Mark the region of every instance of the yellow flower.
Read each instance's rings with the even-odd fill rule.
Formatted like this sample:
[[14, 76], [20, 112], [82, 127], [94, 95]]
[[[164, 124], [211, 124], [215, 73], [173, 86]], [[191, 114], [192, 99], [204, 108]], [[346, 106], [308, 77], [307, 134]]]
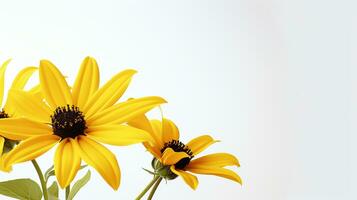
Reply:
[[[5, 75], [6, 69], [11, 60], [9, 59], [3, 63], [0, 69], [0, 105], [1, 109], [0, 114], [0, 119], [13, 117], [17, 117], [16, 108], [13, 103], [13, 99], [9, 98], [8, 97], [3, 105], [4, 89]], [[26, 67], [18, 73], [13, 82], [10, 88], [11, 89], [24, 90], [24, 88], [27, 82], [31, 76], [37, 69], [36, 67]], [[3, 163], [2, 161], [3, 157], [2, 155], [10, 151], [14, 146], [17, 142], [17, 141], [9, 139], [11, 138], [4, 137], [0, 132], [0, 154], [1, 158], [0, 165], [0, 170], [5, 171], [10, 171], [12, 167], [4, 168]], [[37, 93], [35, 89], [32, 89], [32, 91], [35, 95]]]
[[236, 157], [227, 153], [217, 153], [206, 155], [196, 159], [192, 159], [203, 151], [216, 141], [210, 135], [203, 135], [193, 139], [186, 144], [182, 143], [179, 139], [179, 131], [176, 125], [171, 120], [163, 118], [163, 121], [155, 120], [148, 120], [145, 116], [141, 116], [134, 119], [129, 123], [131, 126], [145, 130], [150, 133], [154, 141], [152, 144], [145, 142], [143, 143], [146, 148], [154, 157], [152, 164], [156, 174], [166, 179], [173, 179], [179, 176], [193, 189], [196, 189], [198, 185], [198, 181], [197, 177], [189, 172], [192, 172], [198, 174], [213, 175], [218, 176], [232, 180], [242, 184], [241, 178], [233, 171], [223, 167], [230, 166], [235, 166], [239, 167], [240, 165]]
[[117, 74], [99, 89], [99, 70], [96, 62], [93, 58], [87, 57], [82, 64], [72, 89], [68, 85], [64, 77], [60, 72], [50, 61], [42, 60], [39, 69], [40, 85], [45, 101], [41, 100], [34, 95], [16, 90], [10, 90], [10, 97], [16, 99], [15, 105], [24, 118], [15, 118], [0, 120], [0, 131], [6, 137], [23, 141], [10, 152], [4, 159], [5, 167], [13, 164], [32, 160], [43, 154], [53, 147], [58, 144], [55, 152], [54, 163], [55, 174], [59, 184], [63, 188], [69, 185], [76, 175], [82, 159], [89, 165], [95, 168], [104, 179], [113, 189], [118, 189], [120, 182], [120, 170], [115, 155], [99, 142], [114, 145], [128, 145], [151, 140], [149, 134], [144, 131], [123, 124], [137, 115], [141, 115], [166, 101], [160, 97], [145, 97], [121, 103], [115, 104], [125, 91], [136, 71], [132, 70], [126, 70]]

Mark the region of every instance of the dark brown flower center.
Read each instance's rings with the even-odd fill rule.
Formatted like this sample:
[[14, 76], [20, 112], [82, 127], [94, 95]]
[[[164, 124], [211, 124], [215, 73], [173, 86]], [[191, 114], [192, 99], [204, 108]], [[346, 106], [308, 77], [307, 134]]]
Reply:
[[188, 154], [190, 156], [185, 158], [184, 158], [180, 160], [180, 161], [175, 164], [175, 168], [180, 169], [184, 169], [189, 163], [193, 157], [193, 153], [190, 148], [183, 143], [178, 140], [173, 140], [169, 142], [164, 144], [164, 146], [161, 150], [161, 154], [162, 153], [166, 150], [164, 149], [170, 148], [174, 150], [176, 152], [184, 152]]
[[52, 126], [53, 132], [54, 134], [59, 136], [63, 139], [70, 137], [73, 138], [80, 135], [85, 135], [86, 126], [86, 122], [85, 122], [83, 113], [81, 112], [77, 106], [72, 105], [72, 106], [69, 105], [61, 107], [57, 107], [54, 113], [51, 117]]
[[0, 113], [0, 119], [3, 118], [9, 118], [9, 116], [3, 109]]

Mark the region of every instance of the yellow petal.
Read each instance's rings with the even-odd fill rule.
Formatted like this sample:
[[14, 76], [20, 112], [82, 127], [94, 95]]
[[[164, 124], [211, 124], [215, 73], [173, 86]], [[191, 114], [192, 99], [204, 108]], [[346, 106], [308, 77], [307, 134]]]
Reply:
[[4, 164], [5, 168], [12, 165], [13, 164], [27, 161], [35, 159], [43, 154], [53, 147], [61, 138], [55, 135], [41, 135], [43, 136], [39, 136], [31, 137], [23, 141], [8, 153], [4, 160]]
[[171, 120], [163, 118], [162, 125], [163, 126], [162, 131], [163, 142], [165, 143], [169, 142], [173, 140], [179, 140], [179, 132], [177, 127]]
[[55, 153], [54, 164], [55, 174], [58, 182], [62, 189], [68, 186], [72, 181], [76, 175], [80, 167], [80, 163], [81, 161], [79, 153], [74, 143], [77, 142], [73, 139], [71, 138], [67, 138], [63, 140], [62, 140], [58, 146]]
[[207, 135], [204, 135], [200, 136], [191, 140], [187, 145], [190, 148], [193, 153], [193, 155], [197, 155], [198, 154], [204, 150], [212, 144], [216, 142], [211, 136]]
[[25, 68], [19, 72], [12, 83], [11, 88], [9, 89], [14, 89], [23, 90], [25, 86], [29, 79], [32, 75], [37, 69], [37, 67], [27, 67]]
[[96, 142], [85, 136], [76, 136], [77, 143], [77, 147], [80, 152], [81, 158], [88, 164], [96, 169], [104, 179], [113, 189], [117, 190], [119, 186], [120, 182], [120, 172], [118, 164], [115, 155], [102, 145]]
[[10, 58], [9, 60], [5, 61], [0, 68], [0, 105], [2, 105], [4, 92], [4, 88], [5, 74], [6, 69], [11, 60]]
[[153, 108], [161, 104], [167, 102], [160, 97], [144, 97], [142, 98], [135, 99], [128, 101], [124, 102], [110, 107], [102, 111], [97, 113], [91, 117], [87, 118], [87, 122], [91, 125], [96, 126], [107, 124], [120, 124], [131, 120], [136, 117], [144, 114]]
[[152, 142], [152, 138], [150, 136], [146, 131], [132, 127], [124, 125], [107, 125], [103, 126], [97, 126], [93, 127], [93, 126], [89, 127], [87, 131], [88, 136], [103, 143], [120, 146], [124, 146], [143, 142], [147, 141]]
[[52, 128], [49, 126], [45, 124], [30, 120], [31, 119], [23, 118], [2, 118], [4, 119], [0, 119], [0, 132], [2, 136], [12, 140], [23, 140], [33, 136], [50, 135], [52, 134]]
[[6, 168], [5, 169], [4, 163], [3, 161], [7, 153], [4, 153], [4, 147], [6, 139], [4, 137], [0, 136], [0, 171], [9, 172], [13, 169], [11, 168], [13, 167], [9, 166]]
[[84, 114], [89, 117], [101, 110], [102, 110], [111, 106], [117, 102], [118, 100], [126, 90], [130, 82], [132, 77], [136, 72], [135, 70], [126, 70], [121, 72], [116, 75], [103, 86], [92, 95], [83, 109]]
[[161, 153], [160, 149], [155, 146], [148, 145], [150, 144], [146, 142], [144, 143], [143, 144], [147, 151], [151, 153], [154, 157], [160, 160], [161, 158]]
[[0, 137], [0, 158], [3, 152], [4, 145], [5, 141], [5, 138], [1, 136]]
[[49, 61], [45, 60], [41, 60], [39, 69], [39, 73], [41, 88], [45, 97], [45, 98], [53, 110], [60, 106], [66, 106], [67, 104], [72, 105], [72, 96], [70, 92], [70, 89], [64, 77], [58, 69]]
[[[15, 115], [18, 116], [23, 116], [39, 121], [46, 123], [50, 122], [50, 117], [53, 113], [49, 107], [42, 101], [35, 96], [27, 92], [22, 91], [18, 90], [10, 90], [9, 93], [9, 103], [11, 100], [11, 102], [15, 108]], [[5, 107], [5, 111], [7, 107]]]
[[176, 152], [174, 151], [170, 148], [166, 148], [164, 152], [163, 153], [161, 160], [164, 165], [173, 165], [180, 161], [180, 160], [184, 158], [189, 157], [189, 155], [184, 152]]
[[150, 120], [150, 123], [154, 132], [157, 134], [158, 138], [160, 138], [160, 141], [162, 141], [162, 122], [159, 120], [153, 119], [155, 120]]
[[95, 59], [90, 57], [86, 57], [83, 61], [80, 68], [75, 81], [72, 92], [73, 98], [73, 103], [79, 107], [80, 108], [84, 108], [85, 105], [87, 101], [97, 90], [99, 86], [99, 71], [97, 63]]
[[189, 165], [193, 167], [196, 165], [202, 165], [219, 167], [223, 167], [228, 166], [235, 165], [239, 167], [240, 165], [238, 160], [234, 155], [226, 153], [213, 153], [215, 154], [210, 154], [190, 161]]
[[[161, 136], [161, 132], [159, 135], [155, 133], [150, 122], [146, 116], [145, 115], [141, 115], [137, 117], [128, 122], [129, 125], [134, 127], [137, 128], [144, 130], [148, 132], [152, 138], [154, 142], [152, 145], [152, 147], [148, 144], [144, 144], [144, 145], [147, 149], [149, 145], [150, 147], [155, 149], [154, 151], [158, 153], [162, 147]], [[156, 154], [158, 155], [162, 154], [160, 153], [161, 154]]]
[[43, 98], [42, 91], [39, 83], [38, 85], [37, 85], [33, 87], [29, 90], [28, 91], [28, 92], [37, 97], [37, 98], [42, 100]]
[[201, 174], [209, 175], [213, 175], [221, 177], [232, 180], [241, 184], [242, 184], [242, 180], [241, 179], [236, 173], [231, 170], [223, 168], [210, 166], [203, 165], [199, 165], [191, 166], [190, 165], [186, 167], [186, 171], [187, 170], [194, 173]]
[[6, 153], [1, 156], [0, 157], [0, 171], [7, 172], [11, 172], [12, 170], [12, 166], [9, 166], [5, 167], [4, 164], [4, 160], [8, 153]]
[[130, 126], [144, 130], [150, 133], [153, 132], [150, 122], [146, 116], [145, 115], [141, 115], [129, 121], [128, 123]]
[[198, 185], [198, 181], [197, 177], [189, 173], [182, 170], [177, 169], [176, 170], [174, 165], [173, 164], [170, 168], [171, 171], [182, 178], [185, 182], [188, 185], [193, 189], [195, 190], [196, 189]]

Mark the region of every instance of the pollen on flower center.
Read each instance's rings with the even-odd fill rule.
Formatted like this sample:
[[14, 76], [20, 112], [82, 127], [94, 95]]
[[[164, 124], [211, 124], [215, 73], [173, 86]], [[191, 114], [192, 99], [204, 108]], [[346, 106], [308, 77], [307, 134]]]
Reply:
[[175, 168], [180, 169], [184, 169], [189, 163], [193, 157], [193, 153], [190, 148], [183, 143], [178, 140], [173, 140], [169, 142], [164, 144], [164, 146], [161, 150], [161, 154], [162, 153], [164, 152], [166, 148], [170, 148], [176, 152], [183, 152], [187, 153], [190, 157], [187, 157], [182, 159], [178, 162], [175, 164]]
[[81, 112], [77, 106], [72, 105], [72, 106], [69, 105], [61, 107], [57, 107], [54, 113], [51, 117], [52, 126], [53, 132], [54, 134], [59, 136], [63, 139], [70, 137], [73, 138], [80, 135], [85, 135], [86, 124], [83, 113]]

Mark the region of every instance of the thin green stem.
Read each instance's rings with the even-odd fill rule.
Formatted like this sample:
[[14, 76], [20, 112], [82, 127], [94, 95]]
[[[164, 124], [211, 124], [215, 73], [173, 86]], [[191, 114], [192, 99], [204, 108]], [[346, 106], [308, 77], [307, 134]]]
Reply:
[[135, 200], [140, 200], [153, 185], [160, 177], [158, 176], [154, 176], [154, 178], [152, 180], [144, 189], [136, 198]]
[[65, 199], [67, 200], [70, 192], [70, 185], [68, 185], [65, 190]]
[[149, 195], [148, 200], [151, 200], [155, 193], [159, 185], [162, 180], [162, 177], [160, 177], [155, 184], [151, 191]]
[[37, 173], [40, 180], [43, 194], [44, 199], [47, 200], [48, 200], [48, 193], [45, 180], [44, 179], [43, 173], [42, 172], [38, 164], [35, 159], [31, 161]]

